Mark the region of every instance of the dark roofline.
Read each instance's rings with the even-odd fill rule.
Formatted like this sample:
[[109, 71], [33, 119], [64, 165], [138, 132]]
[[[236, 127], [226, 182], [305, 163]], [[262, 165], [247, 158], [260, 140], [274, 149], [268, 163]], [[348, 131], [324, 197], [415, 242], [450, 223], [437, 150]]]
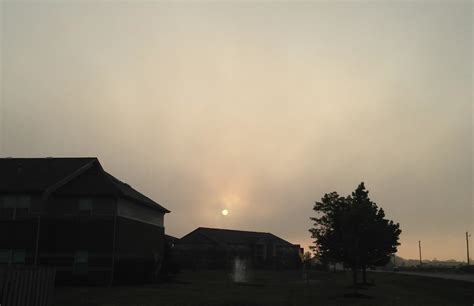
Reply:
[[[261, 234], [268, 235], [275, 239], [283, 242], [289, 245], [295, 246], [293, 245], [296, 245], [292, 243], [273, 234], [269, 232], [248, 231], [242, 230], [227, 229], [221, 228], [200, 227], [199, 227], [182, 237], [179, 239], [183, 239], [188, 236], [200, 230], [207, 230], [222, 231], [237, 232], [244, 233]], [[208, 236], [204, 233], [198, 233], [200, 234], [206, 238], [217, 244], [220, 244], [220, 242], [216, 241], [212, 238]]]
[[[137, 201], [151, 208], [160, 210], [161, 211], [165, 213], [170, 213], [171, 211], [165, 208], [156, 202], [146, 196], [140, 192], [136, 190], [128, 184], [124, 182], [105, 171], [99, 163], [99, 165], [106, 176], [117, 190], [122, 197], [130, 200]], [[122, 191], [122, 189], [116, 184], [121, 184], [125, 186], [125, 188], [129, 188], [133, 191], [139, 194], [145, 198], [141, 199], [127, 195]]]
[[201, 227], [196, 228], [193, 232], [199, 230], [199, 229], [210, 230], [230, 231], [233, 232], [249, 233], [258, 234], [266, 234], [271, 235], [282, 240], [284, 240], [275, 235], [269, 232], [254, 231], [244, 230], [229, 229], [223, 228], [219, 228]]
[[[78, 177], [93, 166], [98, 166], [101, 171], [111, 183], [117, 194], [114, 196], [119, 196], [137, 202], [153, 209], [155, 209], [168, 214], [170, 211], [127, 184], [106, 172], [103, 168], [97, 157], [35, 157], [31, 158], [25, 157], [16, 158], [10, 157], [2, 157], [0, 160], [19, 160], [20, 162], [23, 160], [45, 161], [50, 160], [84, 160], [84, 165], [67, 174], [62, 178], [50, 185], [36, 192], [41, 192], [43, 199], [45, 199], [56, 190]], [[129, 193], [127, 195], [125, 191]]]
[[59, 188], [63, 186], [75, 178], [79, 176], [94, 165], [97, 164], [101, 167], [99, 162], [97, 158], [89, 158], [92, 160], [86, 164], [73, 172], [54, 184], [48, 187], [44, 192], [42, 197], [45, 199], [53, 192]]
[[222, 228], [218, 228], [202, 227], [198, 227], [195, 231], [200, 229], [211, 230], [231, 231], [234, 232], [250, 233], [261, 234], [270, 234], [272, 233], [266, 232], [254, 231], [242, 230], [228, 229]]
[[[211, 242], [212, 243], [217, 245], [221, 245], [221, 243], [210, 237], [204, 233], [197, 233], [200, 235]], [[180, 238], [179, 240], [182, 240], [188, 236], [189, 236], [201, 229], [212, 229], [210, 228], [199, 227], [194, 230]]]

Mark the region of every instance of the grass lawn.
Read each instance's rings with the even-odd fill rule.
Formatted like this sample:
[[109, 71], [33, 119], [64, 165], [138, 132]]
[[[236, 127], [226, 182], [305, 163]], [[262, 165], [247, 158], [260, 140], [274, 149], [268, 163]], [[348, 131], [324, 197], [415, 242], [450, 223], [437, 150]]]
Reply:
[[184, 271], [178, 277], [176, 282], [139, 286], [119, 286], [110, 288], [102, 287], [60, 287], [55, 290], [55, 306], [77, 305], [85, 306], [100, 305], [142, 305], [146, 306], [167, 305], [327, 305], [375, 305], [379, 306], [402, 305], [461, 305], [472, 306], [474, 302], [474, 283], [415, 276], [386, 273], [368, 273], [368, 279], [374, 279], [375, 285], [358, 291], [371, 298], [357, 298], [343, 297], [347, 293], [351, 293], [352, 289], [347, 288], [351, 280], [350, 274], [343, 272], [332, 273], [312, 271], [308, 281], [303, 280], [301, 272], [287, 271], [264, 271], [254, 272], [250, 277], [249, 283], [239, 284], [231, 282], [228, 272], [220, 271], [202, 271], [198, 272]]

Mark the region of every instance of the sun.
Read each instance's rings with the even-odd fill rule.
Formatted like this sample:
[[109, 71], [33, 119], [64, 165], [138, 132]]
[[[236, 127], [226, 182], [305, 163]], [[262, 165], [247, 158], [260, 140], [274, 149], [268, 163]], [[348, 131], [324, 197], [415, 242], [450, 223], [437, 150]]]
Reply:
[[229, 212], [227, 209], [223, 209], [225, 210], [222, 210], [222, 214], [223, 216], [227, 216]]

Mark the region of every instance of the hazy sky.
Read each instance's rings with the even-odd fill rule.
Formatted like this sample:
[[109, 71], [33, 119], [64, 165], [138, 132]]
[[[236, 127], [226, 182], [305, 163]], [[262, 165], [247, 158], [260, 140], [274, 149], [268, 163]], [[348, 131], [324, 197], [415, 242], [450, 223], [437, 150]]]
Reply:
[[[422, 240], [424, 258], [465, 259], [465, 230], [473, 231], [473, 81], [473, 35], [473, 2], [427, 1], [383, 2], [379, 1], [290, 3], [252, 2], [141, 2], [84, 1], [26, 2], [2, 1], [1, 6], [1, 65], [0, 152], [3, 156], [26, 157], [63, 156], [97, 156], [105, 169], [171, 210], [165, 219], [166, 233], [180, 237], [199, 226], [217, 227], [271, 232], [295, 243], [309, 246], [313, 202], [332, 190], [346, 196], [364, 180], [372, 198], [403, 230], [399, 255], [410, 258], [418, 257], [418, 240]], [[220, 211], [229, 209], [229, 215], [224, 217]]]

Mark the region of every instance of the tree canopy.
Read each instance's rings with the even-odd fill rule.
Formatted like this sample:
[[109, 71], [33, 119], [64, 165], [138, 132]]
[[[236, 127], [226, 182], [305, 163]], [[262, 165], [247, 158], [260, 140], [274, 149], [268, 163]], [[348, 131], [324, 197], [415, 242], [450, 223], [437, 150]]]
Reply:
[[332, 192], [323, 196], [320, 202], [315, 203], [313, 209], [316, 213], [316, 217], [309, 218], [315, 223], [310, 230], [311, 237], [315, 239], [313, 249], [314, 253], [322, 262], [331, 263], [343, 263], [345, 267], [351, 268], [354, 273], [354, 284], [357, 279], [357, 270], [363, 270], [365, 283], [365, 269], [369, 267], [382, 266], [389, 262], [391, 257], [397, 250], [399, 236], [401, 232], [399, 224], [385, 218], [384, 210], [376, 205], [368, 196], [369, 192], [362, 181], [353, 193], [346, 197], [342, 197], [336, 192]]

